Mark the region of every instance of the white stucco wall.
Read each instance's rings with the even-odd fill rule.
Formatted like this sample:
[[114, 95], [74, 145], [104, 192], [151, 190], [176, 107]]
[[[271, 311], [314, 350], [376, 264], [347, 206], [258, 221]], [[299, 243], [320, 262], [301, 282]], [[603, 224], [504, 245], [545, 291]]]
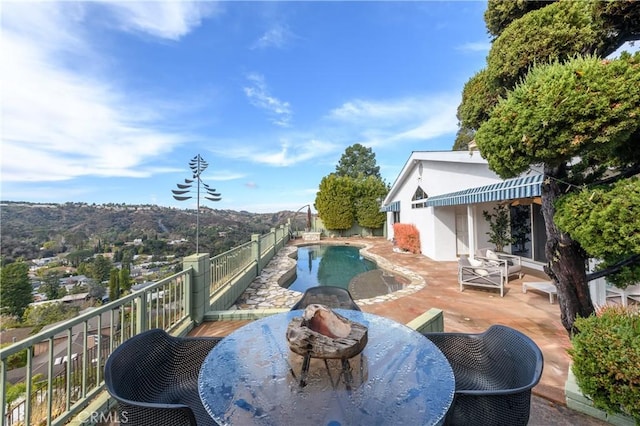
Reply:
[[[395, 201], [401, 201], [400, 222], [416, 225], [420, 233], [421, 249], [423, 254], [435, 260], [456, 260], [456, 238], [455, 207], [444, 207], [411, 208], [411, 199], [419, 185], [430, 197], [502, 181], [496, 174], [489, 169], [485, 160], [475, 151], [472, 156], [466, 151], [449, 151], [445, 152], [413, 152], [394, 184], [383, 204], [389, 204]], [[388, 213], [387, 234], [389, 238], [393, 239], [392, 218], [394, 213]], [[483, 223], [477, 223], [482, 237], [488, 229], [482, 229]], [[482, 207], [475, 212], [481, 216]]]

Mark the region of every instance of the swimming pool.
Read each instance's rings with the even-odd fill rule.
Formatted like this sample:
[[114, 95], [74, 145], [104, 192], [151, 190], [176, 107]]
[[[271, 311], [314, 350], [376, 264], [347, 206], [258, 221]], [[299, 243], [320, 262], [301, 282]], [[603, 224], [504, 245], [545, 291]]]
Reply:
[[[311, 287], [326, 285], [336, 286], [349, 289], [355, 298], [361, 295], [368, 297], [391, 292], [403, 288], [403, 283], [392, 275], [379, 269], [375, 262], [369, 260], [360, 255], [360, 249], [354, 246], [340, 245], [317, 244], [298, 247], [296, 273], [296, 277], [287, 285], [283, 286], [289, 289], [302, 292]], [[374, 285], [379, 281], [391, 285]], [[377, 294], [371, 294], [372, 290]]]

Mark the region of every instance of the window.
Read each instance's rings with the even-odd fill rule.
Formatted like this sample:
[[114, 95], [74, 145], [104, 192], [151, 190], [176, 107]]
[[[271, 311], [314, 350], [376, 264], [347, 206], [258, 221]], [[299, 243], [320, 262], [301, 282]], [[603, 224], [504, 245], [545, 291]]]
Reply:
[[422, 208], [426, 207], [426, 202], [425, 202], [428, 198], [428, 196], [426, 192], [419, 186], [418, 187], [413, 196], [411, 202], [412, 208]]

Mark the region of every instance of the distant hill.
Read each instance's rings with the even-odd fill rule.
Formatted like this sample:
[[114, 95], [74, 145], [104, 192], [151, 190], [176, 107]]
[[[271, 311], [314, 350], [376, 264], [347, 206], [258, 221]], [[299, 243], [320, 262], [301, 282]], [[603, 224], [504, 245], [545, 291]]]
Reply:
[[[7, 260], [14, 260], [20, 257], [30, 259], [50, 256], [62, 252], [108, 245], [120, 245], [135, 239], [168, 241], [185, 239], [189, 242], [182, 245], [180, 254], [195, 254], [196, 224], [196, 210], [187, 210], [149, 205], [106, 204], [102, 205], [81, 203], [47, 204], [2, 201], [0, 205], [0, 254]], [[219, 253], [249, 241], [251, 234], [261, 234], [286, 223], [290, 218], [294, 226], [303, 227], [306, 215], [289, 211], [281, 211], [276, 213], [260, 214], [243, 211], [219, 210], [201, 207], [200, 216], [200, 252]]]

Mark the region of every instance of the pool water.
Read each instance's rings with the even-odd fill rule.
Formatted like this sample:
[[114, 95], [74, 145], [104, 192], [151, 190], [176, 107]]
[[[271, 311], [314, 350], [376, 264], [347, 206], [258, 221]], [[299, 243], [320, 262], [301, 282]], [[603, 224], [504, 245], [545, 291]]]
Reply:
[[349, 284], [354, 277], [365, 272], [378, 269], [376, 264], [360, 255], [359, 248], [351, 246], [335, 245], [311, 245], [298, 247], [297, 274], [295, 280], [286, 288], [302, 292], [311, 287], [326, 285], [336, 286], [349, 289]]

